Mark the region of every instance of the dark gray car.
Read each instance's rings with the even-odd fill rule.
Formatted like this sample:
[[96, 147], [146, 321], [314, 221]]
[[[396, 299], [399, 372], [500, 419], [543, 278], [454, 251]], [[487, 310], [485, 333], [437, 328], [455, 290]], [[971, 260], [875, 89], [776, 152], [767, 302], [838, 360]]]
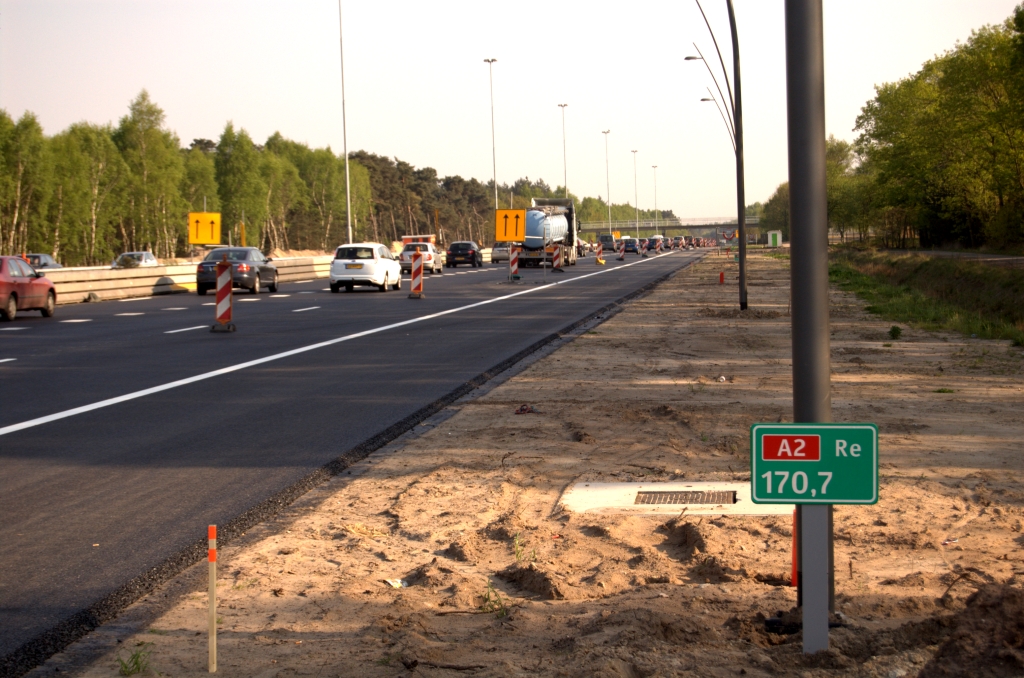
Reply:
[[28, 262], [36, 269], [57, 269], [62, 268], [62, 265], [55, 260], [50, 254], [30, 254], [27, 255]]
[[254, 294], [258, 294], [261, 286], [265, 286], [272, 292], [278, 292], [278, 272], [271, 259], [264, 256], [258, 248], [250, 247], [233, 247], [213, 249], [197, 267], [196, 275], [197, 293], [203, 295], [216, 288], [216, 264], [226, 258], [233, 266], [233, 288], [247, 289]]

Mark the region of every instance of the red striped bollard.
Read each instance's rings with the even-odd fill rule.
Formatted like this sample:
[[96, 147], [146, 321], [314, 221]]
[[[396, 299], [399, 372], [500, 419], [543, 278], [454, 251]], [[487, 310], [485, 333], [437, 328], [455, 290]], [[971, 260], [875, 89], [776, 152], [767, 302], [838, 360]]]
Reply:
[[208, 597], [209, 601], [208, 618], [208, 669], [209, 673], [215, 673], [217, 668], [217, 641], [216, 618], [216, 573], [217, 551], [217, 529], [215, 525], [208, 525], [208, 532], [209, 545], [208, 550], [209, 574], [209, 588]]
[[232, 303], [233, 265], [227, 261], [226, 253], [221, 261], [216, 264], [216, 296], [215, 315], [216, 323], [211, 328], [211, 332], [234, 332], [236, 328], [232, 321]]
[[603, 247], [600, 241], [597, 245], [596, 250], [596, 257], [597, 259], [601, 259], [603, 255]]
[[520, 247], [514, 246], [510, 248], [510, 256], [509, 263], [510, 271], [509, 276], [510, 282], [519, 279], [519, 257]]
[[562, 245], [555, 245], [554, 250], [552, 256], [552, 270], [562, 272]]
[[424, 298], [423, 289], [423, 256], [422, 252], [417, 250], [412, 254], [411, 275], [411, 292], [408, 298], [419, 299]]
[[623, 261], [625, 258], [625, 243], [620, 243], [619, 248], [619, 256], [616, 258], [620, 261]]
[[663, 244], [661, 239], [659, 239], [656, 244], [656, 253], [660, 254], [662, 252], [662, 248]]

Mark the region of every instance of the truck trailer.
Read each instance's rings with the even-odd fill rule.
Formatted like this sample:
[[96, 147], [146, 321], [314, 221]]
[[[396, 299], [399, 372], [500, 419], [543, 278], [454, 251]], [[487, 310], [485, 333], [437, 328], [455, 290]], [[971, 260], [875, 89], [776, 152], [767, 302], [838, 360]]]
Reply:
[[555, 245], [562, 246], [562, 265], [575, 265], [577, 257], [576, 242], [579, 229], [573, 199], [534, 198], [526, 216], [525, 238], [519, 264], [530, 266], [551, 265]]

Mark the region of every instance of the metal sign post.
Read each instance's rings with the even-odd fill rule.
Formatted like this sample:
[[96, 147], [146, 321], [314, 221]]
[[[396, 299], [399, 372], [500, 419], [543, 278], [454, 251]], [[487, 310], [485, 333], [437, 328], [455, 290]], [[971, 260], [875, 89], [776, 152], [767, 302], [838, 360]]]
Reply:
[[[792, 338], [794, 423], [831, 422], [827, 237], [823, 32], [821, 0], [785, 0], [789, 181], [790, 189]], [[803, 649], [806, 654], [827, 650], [829, 645], [828, 617], [833, 583], [832, 529], [832, 506], [827, 504], [802, 505], [797, 506], [799, 575], [799, 597], [802, 604]]]

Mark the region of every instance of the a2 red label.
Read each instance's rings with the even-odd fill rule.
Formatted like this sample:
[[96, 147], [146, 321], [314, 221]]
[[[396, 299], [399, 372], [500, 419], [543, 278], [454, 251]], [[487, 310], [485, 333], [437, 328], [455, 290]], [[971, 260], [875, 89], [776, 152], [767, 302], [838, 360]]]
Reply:
[[819, 461], [821, 457], [821, 440], [819, 435], [790, 435], [764, 434], [762, 438], [761, 457], [763, 461]]

